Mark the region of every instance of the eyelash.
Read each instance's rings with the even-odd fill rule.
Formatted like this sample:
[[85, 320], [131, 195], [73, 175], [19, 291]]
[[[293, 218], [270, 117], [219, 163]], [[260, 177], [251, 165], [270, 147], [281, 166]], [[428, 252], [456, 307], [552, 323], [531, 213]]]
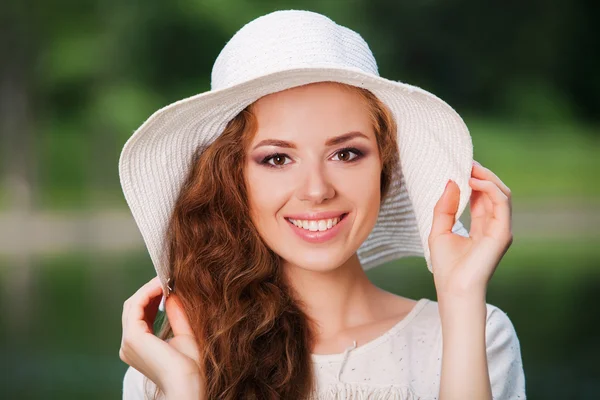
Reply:
[[[363, 157], [364, 153], [358, 149], [353, 147], [348, 147], [337, 150], [333, 155], [338, 155], [339, 153], [346, 152], [351, 152], [357, 156], [345, 163], [352, 163], [357, 161]], [[288, 154], [282, 153], [274, 153], [263, 158], [263, 160], [259, 163], [271, 168], [281, 168], [286, 165], [274, 165], [270, 163], [270, 159], [271, 160], [276, 157], [284, 157], [289, 158]]]

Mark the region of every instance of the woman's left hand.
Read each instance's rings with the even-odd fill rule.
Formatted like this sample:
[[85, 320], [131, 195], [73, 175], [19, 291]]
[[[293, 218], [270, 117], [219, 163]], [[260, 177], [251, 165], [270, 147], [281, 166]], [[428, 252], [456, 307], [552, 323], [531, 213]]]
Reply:
[[473, 167], [469, 184], [473, 190], [470, 199], [471, 225], [468, 238], [451, 232], [455, 221], [455, 215], [458, 209], [460, 189], [454, 181], [449, 182], [435, 207], [431, 232], [428, 239], [435, 285], [438, 297], [447, 295], [462, 297], [474, 295], [485, 297], [488, 283], [501, 259], [512, 243], [511, 219], [512, 207], [510, 190], [493, 172], [474, 161]]

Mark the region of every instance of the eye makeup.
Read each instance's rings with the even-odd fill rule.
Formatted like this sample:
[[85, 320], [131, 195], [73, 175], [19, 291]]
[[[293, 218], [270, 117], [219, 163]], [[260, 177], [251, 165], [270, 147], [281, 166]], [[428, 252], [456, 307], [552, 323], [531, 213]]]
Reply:
[[283, 153], [273, 153], [264, 157], [259, 163], [259, 164], [272, 168], [280, 168], [288, 164], [287, 162], [283, 164], [273, 164], [272, 165], [271, 160], [279, 159], [277, 158], [291, 159], [287, 154]]
[[365, 156], [365, 152], [364, 152], [359, 149], [355, 147], [347, 147], [334, 151], [336, 152], [332, 156], [338, 155], [341, 153], [349, 152], [354, 154], [356, 156], [355, 157], [346, 161], [339, 160], [346, 163], [350, 163], [355, 162], [361, 159]]
[[[269, 168], [281, 168], [291, 163], [291, 158], [288, 154], [279, 152], [275, 152], [262, 156], [262, 155], [255, 158], [255, 160], [258, 164], [263, 165]], [[354, 158], [345, 161], [339, 160], [334, 160], [337, 162], [341, 162], [347, 164], [355, 163], [365, 157], [368, 153], [367, 151], [361, 150], [355, 147], [345, 147], [335, 151], [329, 158], [331, 158], [341, 153], [348, 152], [354, 154]], [[284, 158], [284, 164], [273, 164], [271, 161], [280, 158]]]

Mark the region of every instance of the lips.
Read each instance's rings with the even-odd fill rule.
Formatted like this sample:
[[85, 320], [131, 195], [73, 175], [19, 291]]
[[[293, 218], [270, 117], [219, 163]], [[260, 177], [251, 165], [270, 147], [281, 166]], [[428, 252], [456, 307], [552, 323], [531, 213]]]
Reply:
[[338, 213], [325, 213], [308, 215], [302, 215], [284, 218], [289, 222], [291, 228], [303, 239], [312, 243], [321, 243], [331, 239], [338, 233], [346, 221], [348, 213]]

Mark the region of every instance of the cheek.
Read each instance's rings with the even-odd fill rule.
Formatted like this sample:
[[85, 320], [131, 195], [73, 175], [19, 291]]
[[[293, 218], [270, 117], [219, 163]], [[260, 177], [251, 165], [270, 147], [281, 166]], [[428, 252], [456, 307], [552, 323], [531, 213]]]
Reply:
[[356, 250], [367, 238], [371, 233], [376, 225], [379, 214], [381, 204], [380, 181], [381, 170], [379, 168], [379, 162], [376, 167], [364, 176], [361, 176], [361, 190], [354, 189], [357, 212], [354, 227], [355, 228]]
[[252, 220], [260, 231], [266, 229], [266, 223], [270, 221], [272, 222], [276, 221], [274, 217], [278, 211], [285, 203], [287, 196], [288, 189], [285, 185], [289, 185], [289, 179], [283, 179], [277, 174], [270, 171], [264, 171], [264, 167], [250, 166], [246, 170], [246, 183]]
[[358, 168], [344, 171], [340, 171], [339, 175], [336, 179], [336, 187], [339, 193], [345, 198], [351, 201], [356, 207], [359, 213], [363, 215], [378, 214], [380, 199], [380, 179], [381, 171], [378, 159], [374, 159], [366, 162]]

